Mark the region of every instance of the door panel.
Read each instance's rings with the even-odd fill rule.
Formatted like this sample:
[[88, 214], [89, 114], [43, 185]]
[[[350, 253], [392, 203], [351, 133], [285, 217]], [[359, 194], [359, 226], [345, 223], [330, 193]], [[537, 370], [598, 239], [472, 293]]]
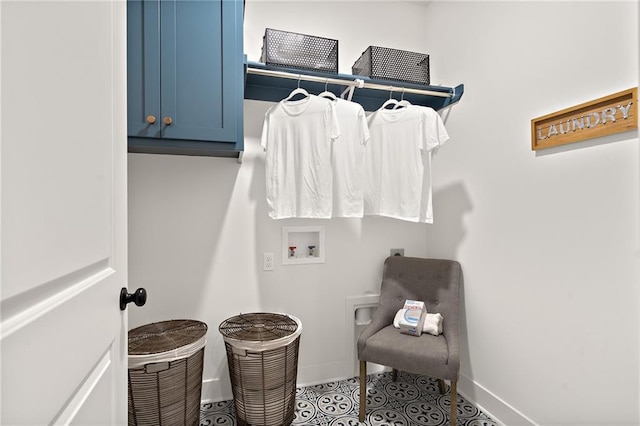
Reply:
[[235, 2], [226, 0], [212, 1], [167, 1], [161, 2], [161, 66], [162, 70], [161, 101], [162, 115], [173, 118], [172, 125], [163, 125], [162, 137], [169, 138], [236, 142], [235, 104], [239, 102], [235, 84], [235, 78], [241, 78], [226, 70], [233, 71], [235, 62], [229, 59], [235, 45], [233, 34], [225, 26], [233, 27], [237, 21], [234, 13]]
[[[112, 374], [95, 374], [106, 361], [109, 370], [113, 371], [113, 365], [118, 356], [112, 330], [119, 327], [119, 318], [110, 315], [111, 308], [93, 309], [88, 316], [84, 304], [93, 305], [92, 299], [104, 298], [116, 302], [106, 282], [115, 278], [113, 271], [102, 271], [98, 275], [90, 277], [80, 295], [70, 295], [57, 303], [48, 301], [33, 307], [35, 312], [44, 312], [39, 315], [23, 315], [20, 326], [13, 328], [9, 334], [3, 331], [2, 350], [2, 424], [16, 424], [35, 425], [52, 423], [65, 424], [61, 420], [80, 409], [84, 398], [91, 394], [85, 383], [105, 380], [113, 389], [114, 383]], [[102, 418], [100, 410], [93, 414], [99, 422]], [[110, 410], [105, 412], [107, 420], [112, 417]], [[25, 408], [36, 405], [38, 410]], [[107, 278], [102, 277], [103, 273], [108, 274]], [[56, 330], [57, 326], [65, 329]]]
[[0, 1], [1, 81], [0, 127], [2, 131], [1, 172], [1, 243], [0, 342], [2, 346], [0, 424], [126, 424], [126, 342], [127, 316], [118, 307], [119, 290], [126, 285], [126, 6], [121, 0], [72, 2], [49, 0], [36, 2]]
[[[109, 12], [109, 3], [80, 3], [75, 7], [62, 7], [56, 2], [36, 2], [23, 6], [16, 2], [3, 3], [2, 31], [15, 34], [3, 38], [2, 98], [3, 130], [3, 186], [3, 219], [9, 226], [3, 227], [3, 239], [11, 245], [11, 250], [3, 254], [3, 298], [8, 298], [104, 258], [112, 251], [109, 224], [113, 218], [110, 207], [113, 185], [109, 168], [113, 157], [111, 143], [113, 133], [111, 119], [111, 92], [111, 23], [100, 15]], [[83, 16], [80, 22], [66, 25], [46, 13], [62, 8], [59, 13], [77, 13]], [[86, 37], [77, 37], [75, 32], [59, 30], [64, 24]], [[14, 14], [27, 14], [22, 21], [10, 17]], [[32, 267], [33, 258], [39, 259], [39, 268]], [[83, 53], [71, 57], [72, 49]], [[59, 250], [63, 243], [67, 249]]]
[[[114, 418], [109, 418], [102, 424], [96, 423], [94, 412], [100, 411], [104, 403], [112, 398], [111, 391], [117, 387], [114, 382], [115, 374], [112, 359], [113, 352], [107, 352], [103, 358], [101, 358], [98, 364], [76, 395], [76, 401], [69, 404], [69, 408], [76, 407], [80, 407], [76, 413], [69, 411], [69, 417], [65, 411], [59, 418], [59, 423], [82, 426], [91, 425], [96, 426], [121, 424]], [[66, 418], [70, 418], [67, 423]]]
[[[160, 96], [160, 3], [156, 0], [147, 0], [143, 1], [127, 1], [127, 27], [128, 47], [127, 56], [128, 78], [128, 132], [129, 136], [148, 137], [160, 137], [161, 125]], [[155, 117], [156, 121], [150, 124], [147, 120], [148, 115]]]

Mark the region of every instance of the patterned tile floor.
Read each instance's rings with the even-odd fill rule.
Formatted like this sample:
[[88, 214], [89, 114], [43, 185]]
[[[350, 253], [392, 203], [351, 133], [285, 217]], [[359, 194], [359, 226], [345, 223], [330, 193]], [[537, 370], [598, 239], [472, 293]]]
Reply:
[[[439, 425], [448, 426], [448, 415], [450, 408], [449, 392], [442, 395], [438, 392], [437, 380], [427, 377], [399, 372], [397, 382], [391, 381], [391, 372], [368, 375], [367, 416], [364, 423], [358, 423], [358, 412], [359, 386], [357, 377], [346, 380], [301, 388], [297, 388], [295, 416], [292, 425], [325, 426], [434, 426]], [[201, 405], [200, 426], [236, 426], [233, 401], [214, 402]], [[498, 424], [458, 394], [458, 426], [497, 426]]]

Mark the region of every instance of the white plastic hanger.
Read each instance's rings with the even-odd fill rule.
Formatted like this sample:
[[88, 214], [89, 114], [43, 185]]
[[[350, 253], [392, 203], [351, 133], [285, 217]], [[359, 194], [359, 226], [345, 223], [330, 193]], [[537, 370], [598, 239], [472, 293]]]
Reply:
[[325, 90], [317, 96], [321, 97], [328, 98], [333, 101], [335, 101], [337, 100], [337, 96], [333, 93], [329, 91], [328, 90], [328, 79], [325, 83]]
[[300, 84], [301, 76], [299, 76], [298, 83], [298, 87], [291, 92], [283, 101], [287, 101], [292, 100], [292, 98], [299, 94], [304, 96], [302, 97], [307, 98], [311, 95], [305, 90], [306, 89], [300, 87]]
[[392, 95], [393, 91], [393, 87], [391, 87], [390, 92], [389, 99], [383, 103], [380, 109], [386, 109], [387, 106], [391, 106], [394, 108], [387, 108], [390, 109], [394, 109], [397, 105], [399, 102], [399, 101], [393, 98]]
[[333, 93], [329, 91], [324, 91], [317, 96], [321, 97], [328, 98], [332, 100], [337, 100], [337, 96]]
[[397, 102], [393, 109], [396, 109], [405, 108], [409, 106], [411, 106], [411, 104], [409, 101], [405, 100], [404, 99], [404, 87], [402, 91], [401, 100], [398, 102]]

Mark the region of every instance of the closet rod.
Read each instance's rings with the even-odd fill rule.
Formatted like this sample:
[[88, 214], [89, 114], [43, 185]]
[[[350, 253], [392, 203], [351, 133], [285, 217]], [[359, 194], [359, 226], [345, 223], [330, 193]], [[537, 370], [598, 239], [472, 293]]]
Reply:
[[340, 85], [349, 87], [364, 88], [385, 91], [392, 91], [449, 98], [455, 97], [455, 93], [450, 93], [400, 87], [392, 85], [386, 85], [366, 82], [360, 79], [350, 80], [345, 80], [328, 77], [324, 77], [302, 74], [297, 74], [289, 72], [263, 69], [254, 68], [248, 67], [247, 72], [251, 74], [276, 77], [282, 78]]

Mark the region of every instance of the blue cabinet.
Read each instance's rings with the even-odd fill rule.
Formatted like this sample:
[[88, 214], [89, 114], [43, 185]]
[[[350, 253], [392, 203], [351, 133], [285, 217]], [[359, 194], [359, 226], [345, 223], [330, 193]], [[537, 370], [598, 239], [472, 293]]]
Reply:
[[223, 156], [237, 157], [243, 148], [243, 127], [244, 65], [242, 35], [243, 15], [243, 0], [127, 0], [128, 36], [128, 122], [129, 152]]

